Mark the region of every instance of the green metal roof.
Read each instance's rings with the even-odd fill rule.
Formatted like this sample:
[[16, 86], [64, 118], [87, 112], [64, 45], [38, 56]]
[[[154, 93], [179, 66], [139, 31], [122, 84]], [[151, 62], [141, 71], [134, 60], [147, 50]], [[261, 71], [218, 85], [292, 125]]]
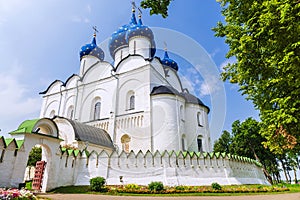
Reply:
[[20, 147], [24, 144], [24, 140], [16, 140], [18, 150], [19, 148], [20, 150]]
[[28, 133], [32, 133], [33, 131], [33, 129], [35, 125], [40, 119], [35, 119], [31, 120], [26, 120], [22, 122], [19, 126], [17, 130], [10, 132], [11, 135], [17, 134]]
[[14, 141], [14, 138], [4, 138], [5, 145], [6, 147], [9, 146], [10, 143]]

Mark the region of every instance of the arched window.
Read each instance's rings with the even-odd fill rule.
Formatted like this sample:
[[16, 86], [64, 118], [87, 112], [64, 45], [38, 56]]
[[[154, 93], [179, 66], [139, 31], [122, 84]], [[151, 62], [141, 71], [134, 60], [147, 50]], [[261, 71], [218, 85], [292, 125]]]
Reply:
[[130, 148], [129, 144], [131, 140], [131, 137], [128, 135], [126, 134], [121, 137], [122, 150], [127, 153], [128, 153], [130, 152]]
[[197, 120], [198, 126], [203, 127], [203, 124], [201, 112], [198, 112], [197, 115]]
[[202, 144], [202, 136], [200, 135], [198, 135], [197, 140], [198, 151], [201, 152], [203, 151]]
[[185, 134], [183, 134], [181, 139], [182, 141], [182, 151], [186, 151], [187, 150], [186, 147], [186, 138]]
[[53, 109], [50, 113], [49, 118], [53, 118], [55, 115], [55, 111]]
[[95, 120], [100, 119], [101, 106], [101, 102], [99, 101], [95, 103], [94, 108], [94, 118], [93, 119]]
[[72, 119], [74, 118], [74, 106], [70, 106], [68, 109], [67, 114], [67, 118]]
[[131, 110], [135, 109], [135, 98], [134, 94], [130, 96], [129, 101], [129, 110]]
[[183, 122], [184, 120], [184, 116], [183, 105], [181, 105], [180, 108], [180, 118]]

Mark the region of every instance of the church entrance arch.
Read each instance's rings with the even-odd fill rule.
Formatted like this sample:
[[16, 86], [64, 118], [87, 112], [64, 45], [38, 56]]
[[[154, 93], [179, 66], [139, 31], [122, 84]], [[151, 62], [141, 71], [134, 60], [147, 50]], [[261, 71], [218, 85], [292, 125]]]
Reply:
[[[41, 159], [35, 160], [38, 161], [33, 164], [35, 169], [32, 176], [28, 176], [27, 171], [26, 169], [24, 180], [28, 179], [29, 178], [32, 182], [32, 189], [38, 191], [46, 191], [47, 189], [47, 184], [50, 170], [52, 153], [50, 148], [42, 138], [38, 138], [40, 139], [36, 140], [43, 143], [37, 143], [31, 147], [30, 153], [34, 148], [41, 148]], [[30, 155], [28, 155], [26, 164], [30, 158]], [[26, 138], [27, 140], [31, 140], [32, 142], [32, 139]]]
[[121, 138], [122, 150], [127, 153], [131, 152], [130, 151], [130, 144], [131, 138], [128, 134], [124, 134]]
[[30, 152], [35, 146], [41, 147], [42, 153], [41, 160], [44, 161], [42, 170], [43, 174], [41, 177], [40, 185], [38, 189], [43, 192], [54, 188], [56, 184], [55, 181], [55, 173], [57, 167], [53, 161], [59, 156], [56, 153], [60, 146], [61, 139], [59, 139], [57, 126], [51, 119], [47, 118], [43, 118], [41, 119], [27, 120], [21, 123], [18, 129], [10, 133], [12, 135], [17, 136], [23, 140], [22, 148], [18, 154], [19, 158], [14, 165], [18, 167], [13, 168], [12, 179], [11, 181], [13, 184], [20, 183], [25, 179], [26, 181], [26, 169], [29, 157]]

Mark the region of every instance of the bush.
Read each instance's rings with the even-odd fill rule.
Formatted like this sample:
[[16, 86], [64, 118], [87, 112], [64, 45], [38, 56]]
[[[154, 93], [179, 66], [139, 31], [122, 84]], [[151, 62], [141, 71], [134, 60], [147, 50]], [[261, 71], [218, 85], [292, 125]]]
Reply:
[[101, 177], [97, 177], [90, 179], [90, 187], [92, 191], [96, 191], [101, 192], [106, 191], [106, 190], [105, 186], [106, 182], [105, 178]]
[[151, 191], [162, 191], [164, 188], [164, 186], [162, 182], [150, 182], [152, 183], [148, 184], [148, 189]]
[[139, 190], [141, 187], [139, 185], [135, 184], [127, 184], [126, 186], [125, 184], [125, 189], [130, 190]]
[[212, 189], [217, 190], [221, 190], [222, 188], [220, 184], [216, 183], [212, 183], [212, 185], [211, 183]]

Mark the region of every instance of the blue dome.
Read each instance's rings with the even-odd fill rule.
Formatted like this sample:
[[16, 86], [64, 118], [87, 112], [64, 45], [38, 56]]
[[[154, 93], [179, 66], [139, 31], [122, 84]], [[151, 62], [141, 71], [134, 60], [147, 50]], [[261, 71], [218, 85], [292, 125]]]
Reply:
[[126, 34], [129, 29], [130, 26], [133, 26], [137, 24], [136, 18], [134, 12], [132, 14], [131, 20], [129, 24], [126, 24], [122, 26], [116, 31], [112, 34], [110, 39], [109, 44], [110, 55], [114, 58], [114, 55], [117, 49], [128, 46], [128, 42], [126, 39]]
[[101, 48], [97, 46], [96, 41], [96, 35], [94, 35], [94, 36], [91, 43], [85, 45], [81, 47], [80, 54], [80, 60], [81, 60], [83, 56], [90, 55], [96, 57], [100, 60], [103, 61], [104, 59], [104, 52]]
[[151, 43], [151, 56], [153, 57], [155, 53], [156, 49], [156, 48], [154, 40], [154, 35], [152, 31], [148, 26], [144, 25], [143, 24], [140, 16], [139, 15], [139, 19], [137, 24], [130, 26], [128, 31], [127, 32], [126, 39], [129, 43], [130, 38], [135, 37], [145, 37], [149, 39]]
[[177, 71], [178, 71], [178, 64], [173, 60], [169, 58], [167, 51], [165, 51], [164, 57], [162, 61], [161, 59], [161, 63], [166, 66], [170, 67]]

